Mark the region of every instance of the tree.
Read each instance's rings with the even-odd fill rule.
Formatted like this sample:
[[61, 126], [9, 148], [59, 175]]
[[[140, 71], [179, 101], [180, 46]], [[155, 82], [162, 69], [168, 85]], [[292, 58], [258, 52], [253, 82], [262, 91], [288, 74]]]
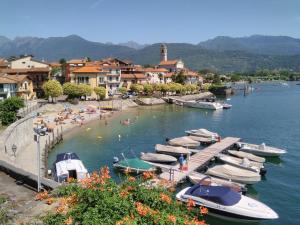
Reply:
[[74, 83], [73, 83], [68, 82], [63, 85], [63, 93], [66, 95], [68, 95], [68, 98], [71, 99], [77, 98], [81, 97], [80, 94], [78, 87], [78, 85]]
[[219, 85], [220, 83], [221, 85], [221, 80], [219, 75], [218, 74], [214, 74], [212, 83], [215, 84]]
[[184, 73], [185, 72], [181, 71], [178, 73], [173, 75], [172, 77], [172, 81], [176, 83], [184, 84], [186, 79], [185, 75], [184, 77]]
[[121, 87], [117, 90], [122, 94], [126, 94], [127, 90], [127, 88], [123, 87]]
[[132, 84], [130, 87], [130, 89], [131, 91], [139, 93], [143, 91], [143, 85], [139, 84]]
[[144, 92], [148, 95], [152, 94], [154, 90], [152, 85], [150, 84], [144, 84], [143, 87]]
[[170, 91], [170, 88], [168, 84], [162, 84], [160, 85], [161, 91], [165, 96], [166, 94], [166, 93]]
[[2, 125], [8, 125], [12, 123], [17, 120], [17, 111], [21, 108], [25, 106], [24, 101], [24, 100], [19, 97], [15, 97], [15, 96], [4, 100], [4, 101], [0, 103], [0, 117]]
[[85, 84], [79, 84], [77, 88], [78, 88], [79, 93], [80, 97], [83, 96], [85, 97], [86, 100], [86, 97], [91, 95], [92, 93], [92, 89], [89, 85]]
[[241, 76], [238, 74], [236, 73], [230, 76], [232, 77], [230, 78], [232, 82], [237, 82], [241, 80]]
[[96, 87], [95, 86], [94, 91], [100, 100], [101, 100], [105, 99], [106, 95], [106, 89], [103, 87]]
[[63, 93], [63, 89], [60, 83], [56, 80], [50, 80], [46, 82], [45, 82], [43, 86], [43, 89], [45, 93], [46, 97], [51, 97], [53, 103], [54, 98], [61, 96]]

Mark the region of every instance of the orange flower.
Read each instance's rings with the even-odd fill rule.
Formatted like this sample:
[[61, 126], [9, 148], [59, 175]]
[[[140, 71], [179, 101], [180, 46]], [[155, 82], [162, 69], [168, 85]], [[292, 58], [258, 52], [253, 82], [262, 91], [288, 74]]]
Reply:
[[128, 176], [128, 181], [131, 182], [135, 182], [136, 180], [136, 178], [131, 176], [129, 178]]
[[75, 179], [71, 177], [70, 176], [67, 180], [67, 183], [76, 183], [76, 179]]
[[135, 203], [136, 209], [139, 215], [143, 217], [148, 215], [152, 215], [152, 216], [157, 214], [158, 212], [154, 210], [153, 210], [149, 207], [139, 202], [137, 202]]
[[161, 193], [160, 196], [160, 198], [162, 201], [167, 203], [170, 204], [172, 200], [171, 199], [168, 195]]
[[201, 206], [200, 208], [200, 212], [203, 216], [204, 215], [208, 214], [208, 209], [205, 207]]
[[49, 197], [46, 201], [46, 204], [50, 205], [53, 204], [54, 200], [54, 199], [50, 197], [50, 199]]
[[196, 204], [194, 200], [190, 199], [188, 199], [187, 204], [188, 210], [191, 210], [191, 208], [196, 206]]
[[44, 200], [49, 198], [49, 195], [47, 191], [43, 191], [43, 192], [38, 193], [35, 198], [35, 200], [40, 201]]
[[69, 216], [67, 220], [66, 219], [64, 223], [67, 225], [69, 225], [73, 224], [73, 220], [72, 217]]
[[122, 198], [126, 198], [128, 196], [129, 192], [127, 191], [121, 191], [120, 195]]
[[149, 171], [145, 171], [147, 172], [143, 172], [143, 179], [146, 180], [150, 179], [154, 177], [154, 173]]
[[173, 215], [168, 215], [167, 218], [168, 222], [169, 220], [170, 222], [175, 224], [176, 222], [176, 217]]

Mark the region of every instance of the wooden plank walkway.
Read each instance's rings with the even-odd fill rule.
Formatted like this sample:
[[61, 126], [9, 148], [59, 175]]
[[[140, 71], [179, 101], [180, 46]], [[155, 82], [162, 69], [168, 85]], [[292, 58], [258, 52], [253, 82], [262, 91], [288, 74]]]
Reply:
[[227, 137], [221, 140], [221, 141], [211, 145], [197, 153], [191, 156], [188, 162], [188, 170], [186, 171], [180, 171], [178, 166], [175, 166], [173, 171], [172, 180], [170, 180], [170, 172], [166, 171], [159, 175], [159, 178], [169, 180], [175, 183], [178, 183], [191, 173], [201, 167], [205, 165], [213, 158], [218, 154], [234, 145], [236, 142], [240, 141], [240, 138], [232, 137]]

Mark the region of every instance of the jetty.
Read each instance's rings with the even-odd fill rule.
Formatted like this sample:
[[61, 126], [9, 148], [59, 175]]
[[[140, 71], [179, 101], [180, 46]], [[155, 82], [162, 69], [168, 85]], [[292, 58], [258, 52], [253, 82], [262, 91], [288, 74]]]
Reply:
[[[231, 147], [236, 143], [240, 141], [240, 138], [234, 137], [226, 137], [218, 142], [209, 146], [195, 154], [191, 156], [189, 160], [188, 161], [188, 169], [185, 171], [179, 169], [179, 165], [167, 168], [168, 167], [161, 167], [164, 172], [159, 175], [159, 178], [163, 179], [168, 180], [176, 184], [183, 180], [190, 174], [200, 168], [205, 166], [208, 162], [218, 154], [224, 151], [229, 149]], [[167, 171], [165, 170], [168, 169]]]

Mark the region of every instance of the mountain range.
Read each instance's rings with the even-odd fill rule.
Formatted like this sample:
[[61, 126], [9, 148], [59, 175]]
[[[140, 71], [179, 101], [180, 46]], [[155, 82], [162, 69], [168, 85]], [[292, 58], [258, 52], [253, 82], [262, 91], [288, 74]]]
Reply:
[[[231, 72], [235, 71], [244, 72], [253, 71], [261, 69], [282, 69], [300, 71], [300, 39], [284, 36], [271, 36], [253, 35], [253, 36], [237, 38], [221, 36], [197, 44], [179, 43], [166, 43], [168, 50], [168, 57], [171, 59], [179, 58], [183, 60], [187, 67], [196, 70], [207, 68], [216, 70], [222, 72]], [[88, 41], [77, 35], [72, 35], [64, 37], [51, 37], [47, 38], [29, 37], [18, 37], [12, 40], [0, 35], [0, 57], [7, 57], [28, 54], [32, 54], [38, 59], [43, 59], [47, 61], [57, 61], [62, 58], [69, 59], [74, 58], [89, 57], [92, 59], [98, 59], [106, 57], [117, 57], [123, 59], [129, 59], [138, 64], [158, 64], [160, 59], [159, 53], [160, 43], [148, 45], [142, 45], [132, 41], [125, 43], [116, 44], [110, 43], [103, 43]]]

